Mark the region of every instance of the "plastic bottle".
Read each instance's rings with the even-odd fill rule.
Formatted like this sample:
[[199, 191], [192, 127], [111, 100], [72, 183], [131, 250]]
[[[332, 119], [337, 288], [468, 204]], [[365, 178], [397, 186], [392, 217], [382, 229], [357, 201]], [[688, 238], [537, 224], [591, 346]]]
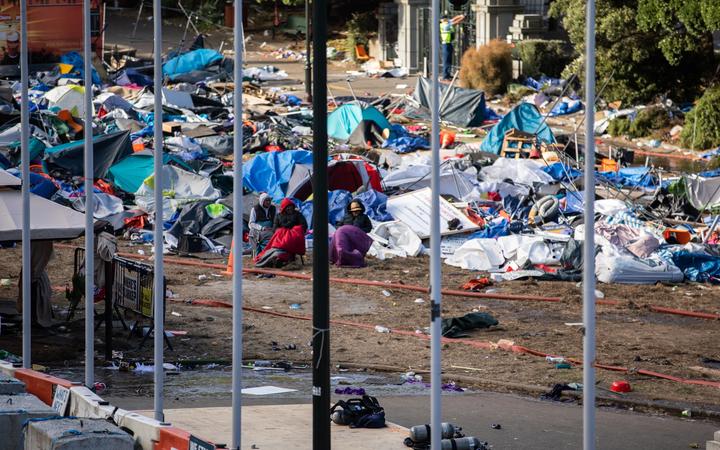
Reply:
[[380, 325], [376, 325], [375, 328], [376, 331], [380, 333], [390, 333], [390, 329], [386, 327]]
[[[420, 425], [411, 427], [409, 432], [410, 434], [410, 439], [416, 444], [430, 441], [430, 425]], [[441, 425], [441, 438], [443, 439], [458, 438], [463, 436], [461, 427], [451, 423], [443, 422]]]
[[559, 357], [547, 356], [546, 359], [547, 362], [554, 364], [561, 364], [566, 362], [565, 358], [563, 357]]

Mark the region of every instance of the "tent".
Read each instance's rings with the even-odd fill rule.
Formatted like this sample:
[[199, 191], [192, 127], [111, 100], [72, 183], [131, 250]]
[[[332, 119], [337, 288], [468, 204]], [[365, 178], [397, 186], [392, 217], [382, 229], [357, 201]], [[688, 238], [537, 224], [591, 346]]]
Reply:
[[[332, 160], [328, 162], [328, 191], [342, 190], [350, 192], [354, 192], [362, 187], [370, 188], [372, 186], [378, 187], [380, 183], [379, 176], [376, 172], [372, 172], [368, 170], [366, 161], [358, 159], [351, 159], [347, 160]], [[312, 194], [312, 176], [313, 170], [311, 164], [298, 164], [294, 168], [290, 179], [287, 186], [286, 196], [303, 200], [308, 199]]]
[[167, 76], [172, 79], [183, 74], [197, 70], [203, 69], [224, 59], [221, 54], [215, 50], [211, 49], [197, 49], [172, 58], [163, 65], [163, 75]]
[[489, 153], [500, 154], [506, 131], [515, 129], [535, 135], [540, 141], [548, 144], [556, 142], [553, 134], [549, 126], [543, 121], [543, 117], [535, 106], [529, 103], [522, 102], [518, 105], [493, 127], [481, 143], [481, 150]]
[[[484, 92], [476, 90], [457, 87], [450, 87], [440, 83], [439, 92], [440, 103], [440, 120], [462, 127], [476, 127], [482, 125], [484, 119], [486, 106], [485, 101]], [[428, 78], [418, 77], [413, 97], [421, 105], [426, 108], [430, 108], [431, 81]]]
[[65, 85], [56, 87], [47, 92], [44, 97], [48, 102], [48, 108], [57, 108], [61, 110], [69, 110], [74, 117], [85, 117], [84, 93], [85, 93], [84, 87], [75, 85]]
[[[132, 147], [129, 130], [93, 137], [94, 166], [94, 178], [104, 178], [111, 166], [132, 153]], [[72, 176], [84, 176], [84, 142], [79, 140], [46, 149], [43, 164], [47, 173], [54, 171], [63, 171]]]
[[380, 141], [388, 137], [391, 128], [390, 124], [383, 114], [375, 108], [371, 106], [363, 108], [356, 103], [349, 103], [341, 106], [334, 111], [327, 118], [328, 136], [340, 141], [349, 141], [353, 144], [363, 145], [366, 141], [365, 139], [370, 133], [380, 134]]
[[[142, 151], [131, 154], [113, 165], [108, 170], [107, 177], [115, 186], [124, 191], [130, 193], [135, 193], [140, 187], [145, 179], [154, 173], [154, 155], [152, 151], [148, 150], [142, 150]], [[163, 154], [163, 162], [167, 163], [171, 157], [168, 154]]]
[[[69, 239], [73, 239], [83, 234], [85, 225], [85, 216], [81, 213], [36, 195], [30, 193], [30, 224], [32, 240]], [[0, 241], [18, 241], [22, 239], [22, 218], [23, 214], [22, 201], [22, 192], [18, 189], [20, 180], [0, 169]]]
[[245, 187], [249, 190], [255, 192], [265, 192], [271, 195], [274, 201], [278, 202], [284, 198], [286, 190], [294, 168], [296, 164], [301, 164], [312, 165], [312, 152], [304, 150], [291, 150], [283, 152], [270, 152], [258, 154], [248, 162], [243, 165], [243, 182]]

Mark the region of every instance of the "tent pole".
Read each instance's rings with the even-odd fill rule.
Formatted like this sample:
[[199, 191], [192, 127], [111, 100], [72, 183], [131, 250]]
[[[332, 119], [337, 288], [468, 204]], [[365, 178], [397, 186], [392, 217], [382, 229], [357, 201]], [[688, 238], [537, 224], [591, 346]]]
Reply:
[[93, 134], [92, 79], [91, 21], [91, 0], [83, 0], [84, 80], [85, 93], [84, 98], [85, 115], [84, 120], [84, 144], [85, 206], [85, 385], [89, 388], [93, 388], [94, 384], [94, 251], [94, 228], [93, 224], [94, 212], [93, 196], [94, 178]]
[[587, 0], [586, 30], [586, 70], [585, 89], [586, 93], [585, 146], [585, 165], [584, 169], [585, 183], [585, 205], [584, 209], [585, 225], [585, 234], [583, 282], [583, 320], [585, 329], [583, 347], [583, 450], [594, 450], [596, 442], [595, 435], [595, 329], [595, 251], [594, 236], [595, 212], [594, 208], [595, 192], [594, 167], [595, 144], [594, 139], [595, 72], [595, 0]]
[[433, 0], [431, 16], [431, 70], [432, 74], [431, 107], [431, 188], [432, 192], [431, 201], [430, 277], [431, 307], [431, 450], [441, 450], [442, 393], [441, 356], [441, 270], [440, 247], [440, 202], [439, 198], [440, 186], [440, 149], [439, 136], [440, 130], [439, 103], [439, 54], [440, 38], [439, 34], [440, 14], [440, 0]]
[[163, 367], [164, 333], [164, 299], [165, 295], [163, 257], [163, 196], [162, 192], [163, 144], [163, 135], [162, 124], [163, 120], [162, 99], [163, 76], [162, 71], [162, 11], [161, 0], [153, 0], [154, 42], [154, 129], [154, 201], [155, 207], [154, 230], [154, 290], [153, 301], [154, 313], [154, 413], [155, 419], [164, 422], [163, 399], [164, 371]]
[[31, 245], [30, 222], [30, 184], [29, 175], [30, 157], [29, 140], [30, 136], [28, 87], [29, 79], [29, 62], [27, 34], [27, 1], [20, 1], [21, 15], [21, 58], [20, 62], [21, 78], [21, 141], [22, 205], [23, 210], [22, 223], [22, 280], [23, 328], [22, 355], [24, 368], [31, 368], [31, 324], [32, 320], [31, 289]]
[[330, 361], [329, 304], [328, 194], [327, 165], [328, 154], [327, 129], [327, 62], [326, 58], [327, 36], [327, 0], [315, 0], [312, 2], [313, 12], [312, 20], [313, 28], [312, 88], [313, 98], [313, 287], [313, 450], [331, 450], [329, 413], [330, 405]]
[[243, 139], [242, 116], [243, 111], [242, 102], [243, 89], [242, 84], [243, 49], [244, 45], [241, 32], [242, 22], [242, 0], [235, 0], [234, 32], [234, 52], [235, 56], [234, 73], [234, 93], [233, 106], [234, 110], [233, 173], [233, 242], [237, 245], [232, 272], [233, 289], [232, 294], [233, 305], [232, 344], [232, 448], [237, 450], [241, 449], [241, 441], [242, 373], [242, 350], [243, 336], [242, 332], [243, 312], [242, 268], [243, 240], [243, 191], [242, 168]]

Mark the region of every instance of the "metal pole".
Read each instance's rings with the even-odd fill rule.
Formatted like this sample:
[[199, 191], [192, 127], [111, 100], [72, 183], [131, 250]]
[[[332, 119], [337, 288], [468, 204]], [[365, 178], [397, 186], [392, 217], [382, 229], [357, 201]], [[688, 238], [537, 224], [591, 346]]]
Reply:
[[305, 87], [308, 101], [312, 101], [312, 77], [311, 54], [311, 23], [310, 0], [305, 0], [306, 31], [306, 50], [305, 73]]
[[330, 422], [328, 417], [330, 406], [330, 360], [329, 305], [328, 220], [328, 193], [327, 170], [328, 149], [327, 134], [327, 63], [326, 59], [327, 33], [327, 0], [313, 0], [313, 7], [313, 101], [313, 195], [314, 199], [313, 224], [313, 374], [313, 450], [330, 450]]
[[440, 185], [440, 150], [439, 135], [440, 131], [439, 72], [439, 54], [440, 38], [439, 34], [440, 12], [440, 0], [433, 0], [431, 15], [431, 59], [432, 79], [431, 102], [431, 151], [432, 155], [431, 172], [431, 187], [432, 195], [431, 199], [430, 280], [431, 302], [431, 450], [441, 450], [442, 393], [441, 356], [441, 270], [440, 247], [440, 203], [439, 199]]
[[234, 31], [234, 52], [235, 56], [234, 75], [234, 93], [233, 106], [234, 110], [233, 173], [233, 242], [239, 246], [233, 249], [235, 253], [234, 262], [232, 270], [233, 294], [232, 365], [232, 448], [237, 450], [241, 448], [242, 367], [242, 350], [243, 336], [242, 332], [243, 312], [242, 270], [243, 238], [243, 195], [242, 162], [243, 142], [242, 115], [243, 111], [242, 100], [242, 78], [243, 50], [244, 42], [242, 38], [242, 0], [235, 0]]
[[30, 213], [30, 181], [29, 176], [30, 158], [29, 139], [30, 135], [28, 86], [29, 82], [29, 74], [27, 30], [27, 1], [20, 1], [21, 27], [21, 53], [20, 57], [21, 85], [21, 139], [22, 205], [23, 210], [22, 223], [22, 278], [23, 332], [22, 352], [24, 368], [31, 368], [31, 328], [32, 316], [31, 293], [31, 246]]
[[94, 387], [94, 229], [93, 225], [94, 211], [93, 197], [94, 179], [93, 130], [93, 118], [92, 95], [93, 91], [92, 74], [91, 25], [91, 0], [83, 0], [84, 80], [85, 93], [84, 100], [85, 111], [84, 136], [85, 216], [85, 385], [89, 388]]
[[163, 238], [163, 197], [162, 192], [163, 186], [162, 179], [163, 157], [163, 125], [162, 96], [163, 78], [162, 71], [162, 11], [161, 0], [153, 0], [154, 42], [154, 139], [154, 199], [155, 209], [154, 234], [154, 366], [154, 410], [155, 420], [164, 421], [163, 400], [164, 371], [163, 367], [164, 333], [164, 295]]
[[587, 0], [586, 30], [586, 88], [585, 153], [585, 205], [584, 209], [585, 221], [584, 267], [583, 278], [583, 321], [584, 325], [583, 358], [583, 446], [584, 450], [595, 450], [595, 444], [595, 328], [595, 280], [594, 209], [595, 190], [594, 169], [594, 157], [595, 153], [594, 130], [595, 82], [595, 0]]

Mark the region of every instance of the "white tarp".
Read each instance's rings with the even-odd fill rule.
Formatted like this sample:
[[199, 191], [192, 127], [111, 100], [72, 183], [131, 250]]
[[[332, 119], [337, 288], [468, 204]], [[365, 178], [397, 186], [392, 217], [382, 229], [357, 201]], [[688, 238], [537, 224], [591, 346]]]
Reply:
[[379, 223], [368, 235], [373, 239], [373, 243], [368, 253], [380, 260], [388, 259], [396, 256], [400, 257], [417, 256], [422, 252], [423, 246], [420, 239], [408, 226], [401, 222], [397, 221]]
[[[394, 218], [406, 224], [422, 239], [426, 238], [430, 236], [431, 199], [432, 194], [430, 188], [426, 188], [397, 196], [390, 197], [387, 202], [387, 212]], [[446, 234], [450, 231], [448, 227], [448, 222], [454, 219], [459, 219], [463, 231], [468, 231], [480, 228], [471, 221], [463, 213], [441, 197], [440, 200], [440, 222], [441, 234]]]
[[720, 205], [720, 177], [706, 178], [692, 175], [685, 178], [688, 198], [693, 207], [699, 210], [705, 210], [714, 208]]
[[[394, 170], [386, 174], [383, 179], [383, 185], [387, 188], [395, 188], [417, 190], [429, 187], [431, 182], [431, 165], [419, 163]], [[471, 173], [467, 173], [458, 169], [454, 169], [448, 164], [441, 165], [440, 182], [440, 195], [445, 195], [454, 197], [458, 199], [463, 199], [472, 192], [474, 187], [477, 183], [475, 174]]]
[[456, 250], [455, 254], [445, 260], [446, 264], [468, 270], [482, 271], [497, 270], [505, 261], [503, 254], [503, 250], [497, 240], [489, 238], [481, 238], [469, 240]]
[[483, 181], [496, 181], [500, 182], [509, 179], [527, 185], [532, 185], [535, 181], [544, 184], [549, 184], [555, 181], [552, 176], [544, 172], [539, 164], [533, 160], [525, 159], [498, 158], [491, 166], [483, 167], [480, 174], [481, 174]]
[[[187, 203], [200, 200], [217, 200], [220, 196], [220, 191], [214, 188], [209, 177], [204, 177], [166, 164], [163, 168], [163, 219], [168, 221], [179, 207]], [[154, 181], [154, 175], [150, 175], [143, 183], [135, 194], [136, 205], [145, 212], [153, 213], [155, 209], [153, 193]]]
[[639, 259], [631, 256], [610, 254], [605, 252], [602, 252], [596, 256], [596, 273], [598, 280], [604, 283], [637, 284], [654, 284], [658, 282], [683, 282], [684, 276], [680, 269], [673, 265], [653, 259]]

